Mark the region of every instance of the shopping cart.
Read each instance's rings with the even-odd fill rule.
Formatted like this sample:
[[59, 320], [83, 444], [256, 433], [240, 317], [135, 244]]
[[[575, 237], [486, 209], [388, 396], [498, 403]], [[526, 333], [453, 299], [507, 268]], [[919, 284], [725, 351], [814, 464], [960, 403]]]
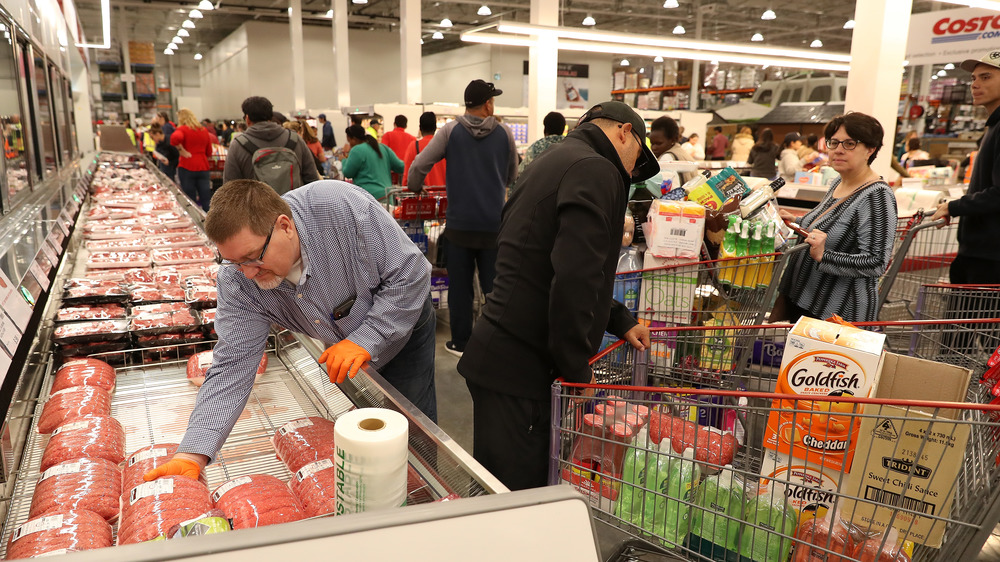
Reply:
[[893, 256], [888, 269], [880, 283], [878, 304], [881, 320], [902, 320], [915, 318], [913, 307], [921, 285], [947, 281], [950, 266], [957, 253], [957, 231], [958, 219], [954, 218], [947, 225], [944, 218], [924, 223], [925, 214], [921, 211], [911, 217], [901, 217], [897, 225], [897, 236], [894, 241]]
[[665, 266], [634, 271], [618, 272], [617, 281], [626, 283], [639, 281], [638, 295], [633, 308], [640, 320], [652, 327], [694, 325], [760, 324], [771, 309], [783, 267], [792, 254], [808, 250], [808, 245], [801, 244], [782, 252], [698, 261], [677, 259]]
[[[654, 371], [676, 369], [648, 352], [616, 344], [592, 363], [597, 381], [619, 380], [615, 385], [554, 384], [550, 484], [571, 483], [590, 497], [596, 520], [625, 535], [665, 548], [692, 560], [786, 561], [790, 550], [812, 548], [814, 555], [846, 560], [860, 559], [837, 543], [807, 537], [805, 521], [828, 510], [855, 520], [859, 511], [875, 509], [900, 531], [884, 533], [872, 524], [851, 527], [856, 539], [877, 550], [891, 549], [900, 533], [916, 533], [920, 522], [945, 531], [940, 550], [917, 544], [913, 560], [974, 560], [1000, 517], [1000, 455], [1000, 406], [977, 403], [977, 392], [971, 386], [967, 402], [926, 402], [839, 397], [812, 397], [808, 400], [771, 393], [781, 361], [780, 352], [790, 325], [739, 327], [770, 347], [733, 371], [762, 391], [740, 389], [741, 382], [729, 385], [732, 390], [682, 384], [665, 387]], [[774, 454], [763, 446], [767, 419], [774, 414], [795, 415], [824, 427], [831, 410], [844, 415], [850, 428], [865, 423], [906, 435], [924, 436], [915, 451], [900, 450], [898, 441], [887, 459], [912, 455], [921, 461], [913, 465], [895, 464], [897, 483], [906, 493], [889, 484], [851, 489], [845, 467], [817, 479], [806, 470], [775, 471]], [[933, 343], [954, 329], [944, 322], [916, 321], [897, 323], [868, 323], [867, 328], [883, 330], [891, 340], [908, 334], [909, 347], [900, 351], [917, 356], [934, 356]], [[956, 478], [935, 477], [944, 457], [924, 458], [924, 451], [935, 451], [935, 438], [950, 440], [965, 454]], [[654, 332], [655, 341], [706, 345], [712, 338], [704, 328], [682, 327]], [[859, 450], [852, 470], [886, 471]], [[942, 512], [931, 492], [954, 498], [950, 512]], [[696, 452], [693, 459], [679, 453], [688, 445]], [[1000, 320], [984, 319], [969, 322], [980, 325]], [[930, 431], [926, 426], [928, 414], [934, 416]], [[794, 443], [797, 419], [789, 440]]]

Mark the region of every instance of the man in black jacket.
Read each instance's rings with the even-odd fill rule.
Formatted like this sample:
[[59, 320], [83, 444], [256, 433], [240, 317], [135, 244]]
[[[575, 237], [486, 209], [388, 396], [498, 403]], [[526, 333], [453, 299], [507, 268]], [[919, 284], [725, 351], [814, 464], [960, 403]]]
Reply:
[[588, 359], [597, 352], [605, 330], [625, 339], [640, 350], [649, 346], [649, 330], [636, 322], [625, 306], [612, 300], [612, 289], [622, 236], [629, 184], [650, 178], [660, 170], [655, 158], [645, 145], [645, 123], [631, 108], [619, 102], [605, 102], [589, 110], [565, 140], [545, 151], [518, 181], [517, 189], [503, 211], [494, 286], [457, 369], [466, 379], [474, 404], [474, 457], [512, 490], [547, 485], [551, 383], [557, 378], [579, 383], [594, 382]]

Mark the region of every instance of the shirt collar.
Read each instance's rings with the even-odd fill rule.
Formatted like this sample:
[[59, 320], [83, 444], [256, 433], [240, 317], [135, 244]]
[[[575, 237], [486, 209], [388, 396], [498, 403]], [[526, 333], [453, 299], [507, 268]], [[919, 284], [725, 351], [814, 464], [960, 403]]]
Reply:
[[296, 232], [299, 238], [301, 271], [301, 276], [299, 280], [299, 284], [305, 281], [311, 274], [310, 262], [306, 250], [309, 245], [310, 235], [305, 229], [299, 227], [305, 223], [304, 218], [300, 216], [296, 209], [292, 208], [293, 221], [296, 226]]

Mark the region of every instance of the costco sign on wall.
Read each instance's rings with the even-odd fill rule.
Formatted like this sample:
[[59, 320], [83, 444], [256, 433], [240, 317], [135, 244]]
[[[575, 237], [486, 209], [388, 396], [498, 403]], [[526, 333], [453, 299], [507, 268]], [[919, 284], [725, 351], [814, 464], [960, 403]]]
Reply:
[[915, 14], [911, 17], [905, 58], [911, 66], [940, 63], [957, 63], [970, 58], [978, 59], [984, 52], [1000, 48], [1000, 13], [995, 11], [975, 8], [963, 8]]

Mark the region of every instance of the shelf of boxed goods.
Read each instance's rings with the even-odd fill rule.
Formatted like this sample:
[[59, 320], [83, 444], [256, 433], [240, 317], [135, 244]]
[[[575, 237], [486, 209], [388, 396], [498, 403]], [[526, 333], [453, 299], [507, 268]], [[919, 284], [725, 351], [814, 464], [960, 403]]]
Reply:
[[[31, 342], [39, 363], [26, 387], [36, 389], [37, 399], [26, 400], [34, 410], [19, 465], [12, 475], [11, 491], [0, 543], [0, 554], [7, 554], [12, 534], [26, 535], [24, 524], [42, 513], [40, 503], [53, 501], [41, 469], [53, 464], [51, 448], [64, 447], [63, 436], [40, 434], [37, 426], [57, 425], [67, 411], [100, 416], [66, 423], [62, 432], [87, 432], [99, 425], [119, 428], [124, 442], [102, 441], [100, 457], [115, 463], [145, 448], [146, 461], [155, 464], [169, 458], [171, 447], [182, 439], [199, 389], [195, 385], [211, 361], [204, 356], [214, 345], [214, 293], [214, 250], [207, 243], [200, 225], [204, 217], [165, 177], [134, 157], [122, 154], [104, 154], [94, 172], [90, 198], [86, 202], [53, 286], [64, 290], [48, 299], [41, 326]], [[323, 425], [354, 408], [377, 407], [400, 412], [408, 422], [407, 505], [495, 493], [506, 489], [374, 371], [366, 370], [339, 385], [333, 385], [316, 359], [326, 347], [320, 342], [275, 327], [269, 338], [248, 403], [216, 460], [204, 473], [206, 493], [235, 478], [265, 474], [286, 482], [297, 475], [279, 456], [281, 437], [313, 425]], [[79, 382], [62, 380], [75, 372], [70, 357], [87, 356], [94, 370], [104, 373], [105, 387], [85, 392], [106, 396], [86, 412], [76, 400], [65, 410], [56, 408], [63, 386]], [[162, 526], [141, 536], [145, 541], [168, 529], [170, 521], [134, 521], [123, 540], [136, 540], [135, 526]], [[309, 500], [330, 499], [336, 492], [318, 478]], [[316, 462], [327, 458], [320, 444], [306, 443], [300, 454]], [[55, 501], [68, 506], [87, 486], [68, 486]], [[135, 551], [104, 550], [101, 560], [134, 560]], [[72, 479], [80, 467], [60, 465], [46, 476]], [[116, 533], [121, 532], [116, 500], [105, 515]], [[305, 508], [277, 517], [278, 523], [306, 517]], [[112, 479], [99, 485], [117, 487], [128, 507], [130, 494]], [[140, 220], [134, 217], [140, 207], [154, 211]], [[95, 541], [110, 547], [111, 532]], [[205, 553], [216, 544], [205, 540]]]

